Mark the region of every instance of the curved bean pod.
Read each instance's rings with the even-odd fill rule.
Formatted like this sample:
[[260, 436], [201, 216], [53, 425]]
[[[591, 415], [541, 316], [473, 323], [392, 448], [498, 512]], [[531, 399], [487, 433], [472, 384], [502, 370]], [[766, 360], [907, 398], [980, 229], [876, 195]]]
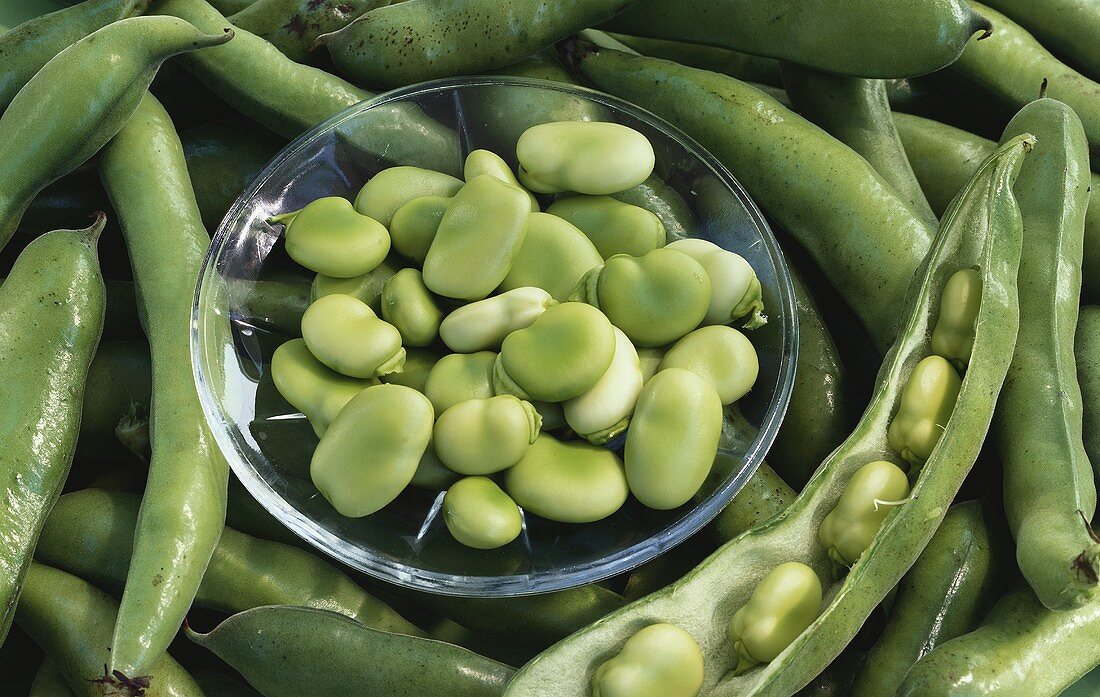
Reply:
[[1030, 131], [1038, 140], [1014, 187], [1024, 224], [1024, 250], [1019, 273], [1021, 318], [1015, 356], [1001, 393], [993, 431], [1003, 466], [1005, 512], [1016, 543], [1016, 559], [1025, 578], [1044, 605], [1058, 611], [1083, 604], [1094, 597], [1100, 573], [1100, 543], [1087, 524], [1096, 510], [1096, 486], [1082, 439], [1082, 405], [1074, 355], [1074, 338], [1078, 321], [1083, 231], [1089, 179], [1087, 142], [1081, 124], [1069, 107], [1052, 99], [1040, 99], [1021, 110], [1005, 129], [1005, 140]]
[[343, 28], [368, 11], [390, 4], [393, 0], [299, 0], [255, 0], [229, 18], [235, 26], [250, 32], [269, 42], [290, 59], [300, 63], [315, 64], [322, 62], [323, 52], [313, 50], [316, 39], [320, 36]]
[[338, 614], [315, 609], [271, 605], [235, 614], [205, 635], [188, 630], [188, 638], [218, 655], [268, 697], [298, 697], [305, 694], [422, 695], [465, 695], [471, 697], [499, 696], [513, 669], [448, 643], [376, 631]]
[[[182, 147], [169, 117], [157, 100], [147, 93], [131, 119], [101, 153], [99, 167], [104, 186], [120, 218], [135, 277], [143, 325], [149, 339], [154, 397], [150, 412], [152, 456], [126, 589], [121, 600], [111, 659], [111, 667], [131, 677], [145, 674], [170, 643], [185, 615], [223, 527], [228, 466], [207, 428], [190, 369], [189, 334], [193, 288], [209, 243], [187, 173]], [[165, 225], [165, 211], [172, 211], [174, 225]]]
[[[925, 547], [977, 456], [995, 406], [995, 396], [1011, 361], [1017, 311], [1016, 273], [1020, 254], [1020, 216], [1010, 189], [1030, 141], [1020, 138], [1005, 145], [982, 168], [946, 217], [932, 252], [919, 274], [920, 292], [914, 295], [903, 333], [884, 363], [873, 400], [851, 436], [826, 461], [789, 509], [724, 546], [678, 583], [634, 603], [579, 632], [528, 663], [510, 683], [507, 694], [514, 697], [547, 693], [572, 697], [586, 692], [598, 663], [621, 646], [642, 622], [674, 622], [693, 635], [706, 658], [703, 695], [787, 695], [796, 693], [836, 657]], [[985, 294], [976, 336], [974, 354], [946, 435], [914, 484], [911, 500], [890, 513], [871, 545], [844, 578], [833, 580], [823, 596], [828, 599], [816, 620], [773, 661], [732, 677], [732, 656], [724, 628], [735, 610], [746, 602], [757, 582], [780, 563], [800, 559], [828, 582], [833, 564], [817, 541], [819, 523], [834, 506], [849, 477], [871, 457], [898, 457], [886, 447], [886, 430], [907, 375], [925, 353], [935, 305], [949, 269], [973, 264], [983, 269]]]
[[437, 78], [476, 73], [503, 67], [519, 61], [560, 40], [610, 17], [623, 7], [623, 0], [564, 0], [548, 5], [537, 0], [470, 0], [457, 4], [442, 0], [409, 0], [373, 10], [341, 30], [321, 36], [318, 41], [326, 46], [338, 68], [354, 80], [373, 86], [394, 87]]
[[[222, 45], [234, 37], [224, 23], [208, 34], [177, 18], [136, 17], [111, 23], [56, 54], [19, 92], [0, 118], [0, 249], [8, 242], [30, 202], [44, 187], [79, 166], [103, 147], [125, 124], [141, 100], [161, 63], [171, 56], [201, 48]], [[111, 65], [105, 73], [103, 65]]]
[[1093, 306], [1082, 306], [1075, 335], [1075, 356], [1082, 401], [1084, 448], [1092, 465], [1096, 481], [1100, 481], [1100, 308]]
[[86, 378], [102, 333], [105, 304], [105, 290], [95, 247], [106, 220], [102, 212], [86, 231], [54, 231], [36, 239], [22, 252], [0, 290], [0, 382], [9, 390], [0, 424], [0, 497], [5, 503], [0, 509], [0, 530], [5, 541], [0, 547], [0, 644], [7, 635], [39, 532], [65, 481], [77, 443]]
[[1100, 45], [1093, 39], [1100, 35], [1100, 7], [1088, 0], [1056, 0], [1052, 2], [1038, 2], [1034, 0], [985, 0], [988, 5], [1010, 17], [1024, 27], [1045, 45], [1071, 63], [1078, 66], [1095, 80], [1100, 79]]
[[0, 62], [6, 67], [0, 75], [0, 114], [8, 106], [18, 91], [52, 58], [66, 48], [91, 33], [113, 22], [142, 14], [148, 7], [150, 0], [91, 0], [34, 18], [0, 34]]
[[[888, 2], [833, 0], [783, 0], [762, 5], [751, 0], [728, 0], [717, 4], [703, 0], [672, 2], [665, 0], [638, 0], [620, 15], [601, 26], [612, 31], [719, 46], [757, 55], [784, 59], [832, 73], [870, 78], [909, 77], [932, 72], [955, 62], [971, 34], [989, 29], [990, 24], [963, 0], [936, 0], [918, 3], [894, 0]], [[844, 42], [834, 40], [839, 33], [845, 36]]]

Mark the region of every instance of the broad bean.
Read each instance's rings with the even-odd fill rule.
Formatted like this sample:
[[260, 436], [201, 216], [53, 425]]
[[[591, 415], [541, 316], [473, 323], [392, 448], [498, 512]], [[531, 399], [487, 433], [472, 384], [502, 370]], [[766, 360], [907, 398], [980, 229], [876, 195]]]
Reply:
[[909, 483], [905, 473], [895, 463], [879, 460], [864, 465], [853, 474], [835, 506], [823, 519], [818, 532], [819, 543], [827, 550], [830, 558], [840, 566], [847, 567], [855, 563], [870, 545], [886, 517], [894, 506], [903, 504], [909, 493]]
[[624, 456], [626, 477], [631, 491], [645, 506], [662, 510], [673, 509], [688, 502], [698, 491], [712, 467], [717, 450], [723, 423], [722, 405], [717, 393], [708, 381], [692, 372], [677, 368], [660, 370], [643, 388], [638, 398], [627, 435]]
[[530, 404], [510, 395], [501, 395], [485, 399], [472, 399], [460, 402], [441, 412], [435, 424], [432, 439], [433, 448], [441, 461], [452, 470], [464, 475], [487, 475], [509, 468], [521, 459], [539, 434], [542, 419]]
[[[522, 186], [506, 162], [498, 155], [489, 150], [479, 149], [469, 153], [464, 164], [463, 179], [469, 181], [480, 175], [486, 175], [493, 176], [508, 184], [522, 188]], [[541, 210], [538, 200], [532, 193], [528, 192], [531, 204], [531, 212], [537, 212]]]
[[441, 414], [451, 407], [461, 402], [472, 399], [487, 399], [494, 396], [493, 383], [493, 370], [498, 355], [493, 351], [480, 351], [475, 353], [459, 353], [446, 355], [439, 359], [429, 372], [424, 384], [423, 392], [431, 402], [437, 414]]
[[377, 385], [365, 389], [345, 405], [320, 441], [311, 459], [310, 474], [315, 485], [339, 513], [351, 517], [362, 517], [375, 512], [394, 500], [410, 482], [431, 439], [434, 414], [430, 401], [416, 390], [398, 385]]
[[370, 378], [401, 371], [405, 360], [405, 350], [402, 346], [400, 332], [392, 325], [377, 317], [367, 304], [351, 296], [339, 294], [323, 296], [311, 304], [302, 317], [302, 333], [306, 346], [319, 361], [337, 372], [349, 377]]
[[433, 491], [443, 491], [463, 477], [446, 466], [439, 459], [432, 444], [430, 442], [419, 462], [410, 484], [412, 486]]
[[593, 697], [695, 697], [700, 691], [703, 681], [703, 657], [695, 638], [674, 624], [658, 623], [643, 628], [626, 641], [620, 652], [600, 666], [596, 672]]
[[413, 166], [398, 166], [385, 169], [371, 177], [356, 195], [354, 206], [356, 211], [377, 221], [387, 228], [391, 225], [394, 214], [405, 204], [417, 198], [426, 196], [453, 197], [463, 186], [462, 180], [444, 173]]
[[411, 347], [425, 347], [431, 345], [438, 337], [443, 313], [436, 301], [425, 285], [420, 271], [413, 267], [400, 270], [384, 284], [381, 299], [383, 319], [397, 328], [405, 345]]
[[290, 215], [285, 232], [286, 251], [290, 257], [303, 266], [318, 273], [339, 278], [353, 278], [369, 273], [384, 261], [390, 249], [390, 237], [385, 227], [376, 220], [357, 212], [349, 201], [341, 197], [325, 197], [313, 201], [301, 210]]
[[746, 604], [735, 613], [730, 622], [728, 633], [738, 659], [735, 672], [741, 673], [756, 664], [771, 662], [785, 649], [817, 618], [822, 606], [822, 586], [819, 577], [810, 567], [798, 562], [786, 562], [777, 566], [759, 581]]
[[975, 269], [963, 269], [958, 271], [948, 279], [941, 298], [939, 314], [931, 338], [931, 348], [934, 353], [949, 360], [959, 372], [964, 372], [971, 355], [975, 331], [974, 324], [980, 308], [981, 294], [981, 277]]
[[563, 405], [564, 417], [569, 426], [580, 436], [595, 444], [604, 444], [626, 429], [644, 383], [637, 352], [627, 336], [619, 328], [614, 328], [616, 347], [611, 364], [605, 373], [594, 386], [577, 397], [567, 400]]
[[512, 289], [500, 294], [457, 308], [443, 319], [439, 329], [440, 338], [452, 350], [459, 353], [471, 353], [499, 348], [504, 339], [513, 332], [528, 327], [550, 307], [557, 304], [551, 294], [542, 288], [525, 286]]
[[558, 402], [576, 397], [593, 387], [606, 372], [614, 357], [616, 343], [613, 326], [603, 314], [589, 305], [572, 301], [547, 308], [529, 327], [512, 332], [504, 340], [493, 372], [493, 388], [499, 394], [510, 393], [522, 398], [551, 402]]
[[603, 262], [603, 258], [587, 236], [569, 222], [552, 214], [536, 212], [529, 215], [523, 244], [500, 288], [506, 290], [529, 286], [544, 289], [556, 300], [562, 301], [567, 298], [587, 271]]
[[399, 207], [393, 214], [389, 228], [392, 244], [395, 251], [419, 264], [423, 264], [444, 214], [451, 201], [449, 197], [430, 195], [413, 198]]
[[614, 513], [625, 503], [629, 491], [622, 463], [616, 455], [606, 448], [576, 441], [560, 441], [546, 434], [540, 434], [522, 459], [505, 473], [505, 490], [517, 504], [527, 511], [550, 520], [567, 523], [584, 523], [598, 521]]
[[478, 549], [496, 549], [509, 543], [519, 536], [522, 526], [522, 516], [516, 504], [493, 480], [479, 476], [466, 477], [451, 485], [444, 497], [442, 512], [446, 526], [454, 538], [464, 545]]
[[429, 289], [442, 296], [470, 301], [486, 298], [506, 277], [523, 243], [530, 210], [526, 191], [491, 176], [482, 175], [465, 184], [457, 191], [442, 218], [424, 261], [423, 268], [424, 281]]
[[591, 270], [582, 278], [570, 299], [588, 303], [602, 311], [613, 324], [623, 330], [634, 343], [641, 347], [663, 346], [684, 336], [700, 325], [706, 315], [711, 301], [711, 283], [705, 269], [689, 255], [673, 249], [659, 248], [637, 257], [622, 254], [611, 257], [602, 265]]
[[371, 384], [377, 384], [377, 380], [348, 377], [330, 369], [315, 358], [302, 339], [293, 339], [279, 346], [272, 355], [270, 368], [273, 382], [284, 399], [306, 416], [318, 437], [322, 436], [342, 408], [353, 397]]
[[619, 253], [639, 257], [666, 244], [666, 230], [660, 218], [645, 208], [618, 200], [610, 196], [573, 195], [558, 199], [548, 208], [547, 212], [564, 219], [583, 232], [591, 242], [603, 260]]
[[653, 171], [655, 156], [652, 146], [646, 137], [637, 131], [621, 124], [598, 122], [561, 121], [533, 126], [520, 136], [516, 149], [519, 165], [519, 180], [530, 190], [539, 193], [556, 193], [572, 191], [582, 194], [602, 195], [620, 192], [644, 182]]
[[711, 326], [700, 328], [686, 335], [669, 348], [660, 361], [659, 370], [671, 368], [681, 368], [692, 372], [707, 380], [717, 392], [723, 405], [732, 404], [749, 392], [755, 383], [759, 373], [759, 362], [755, 348], [746, 336], [735, 328], [724, 326]]
[[385, 375], [383, 381], [389, 384], [403, 385], [424, 393], [426, 388], [427, 378], [432, 369], [441, 357], [432, 350], [424, 348], [411, 347], [406, 349], [406, 358], [402, 371]]
[[889, 446], [914, 468], [920, 468], [930, 456], [942, 437], [952, 413], [961, 387], [961, 381], [957, 372], [947, 360], [937, 355], [932, 355], [921, 360], [913, 369], [902, 391], [898, 409], [888, 429]]
[[766, 323], [760, 283], [751, 265], [741, 256], [702, 239], [693, 238], [673, 241], [667, 247], [687, 254], [700, 263], [706, 271], [711, 282], [712, 296], [703, 324], [712, 325], [722, 325], [746, 317], [744, 328], [754, 329]]

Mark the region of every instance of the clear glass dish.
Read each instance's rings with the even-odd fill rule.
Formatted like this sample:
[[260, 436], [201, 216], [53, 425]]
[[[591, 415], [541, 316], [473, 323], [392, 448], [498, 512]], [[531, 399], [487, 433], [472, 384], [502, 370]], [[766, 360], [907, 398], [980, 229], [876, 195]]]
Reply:
[[[588, 89], [531, 79], [482, 77], [440, 81], [394, 91], [348, 109], [291, 143], [274, 159], [229, 211], [212, 242], [197, 288], [193, 313], [192, 358], [198, 394], [213, 433], [237, 478], [272, 515], [319, 550], [364, 573], [403, 586], [442, 594], [500, 596], [546, 592], [598, 581], [644, 563], [696, 533], [726, 505], [758, 468], [780, 425], [791, 394], [795, 369], [797, 328], [791, 283], [780, 249], [758, 209], [722, 165], [687, 136], [654, 115], [621, 100]], [[430, 117], [456, 136], [454, 167], [471, 149], [489, 148], [514, 164], [514, 143], [522, 128], [538, 120], [543, 106], [555, 100], [583, 106], [583, 112], [636, 128], [650, 138], [658, 158], [655, 173], [669, 186], [664, 196], [695, 220], [690, 233], [742, 254], [752, 265], [760, 278], [769, 323], [750, 334], [760, 358], [760, 376], [753, 390], [737, 404], [744, 419], [730, 410], [726, 438], [712, 475], [692, 503], [671, 511], [650, 510], [632, 499], [616, 513], [599, 523], [566, 526], [527, 514], [520, 538], [493, 552], [469, 549], [452, 540], [439, 515], [442, 494], [411, 488], [378, 513], [357, 520], [338, 515], [312, 484], [307, 470], [316, 439], [305, 418], [280, 398], [268, 375], [270, 355], [279, 344], [297, 335], [297, 321], [308, 299], [311, 274], [288, 259], [281, 240], [282, 226], [265, 222], [275, 214], [296, 210], [319, 196], [343, 195], [351, 198], [372, 174], [399, 161], [421, 129], [390, 131], [376, 124], [392, 124], [394, 112]], [[356, 146], [369, 131], [369, 150], [387, 152], [389, 160]]]

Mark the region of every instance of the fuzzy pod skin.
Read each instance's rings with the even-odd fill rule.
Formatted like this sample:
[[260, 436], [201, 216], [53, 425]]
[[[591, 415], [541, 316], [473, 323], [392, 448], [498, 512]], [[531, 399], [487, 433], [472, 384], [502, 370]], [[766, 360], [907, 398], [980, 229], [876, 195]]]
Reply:
[[918, 183], [892, 119], [885, 82], [830, 74], [783, 61], [782, 65], [783, 85], [794, 109], [864, 157], [911, 206], [914, 212], [935, 228], [938, 222]]
[[1084, 223], [1090, 177], [1088, 145], [1079, 120], [1067, 105], [1052, 99], [1040, 99], [1023, 108], [1005, 129], [1004, 140], [1029, 131], [1038, 140], [1014, 187], [1024, 224], [1024, 250], [1019, 273], [1021, 320], [1015, 356], [1001, 393], [993, 431], [1003, 467], [1005, 512], [1016, 543], [1016, 557], [1022, 573], [1042, 603], [1053, 610], [1066, 610], [1094, 598], [1100, 572], [1100, 543], [1088, 526], [1096, 509], [1096, 485], [1082, 439], [1082, 398], [1076, 372], [1074, 341], [1078, 320]]
[[34, 18], [0, 34], [0, 63], [6, 67], [0, 77], [0, 113], [8, 106], [18, 91], [53, 57], [69, 46], [95, 31], [113, 22], [142, 14], [150, 4], [150, 0], [90, 0]]
[[1016, 21], [1059, 57], [1073, 65], [1078, 66], [1082, 72], [1095, 80], [1100, 80], [1100, 44], [1095, 40], [1100, 34], [1100, 6], [1090, 0], [985, 0], [988, 5]]
[[1006, 565], [1003, 561], [1004, 544], [998, 539], [999, 532], [979, 501], [967, 501], [951, 508], [925, 550], [900, 583], [885, 629], [863, 662], [853, 685], [853, 697], [894, 697], [911, 666], [941, 644], [977, 628], [1001, 584]]
[[[235, 42], [219, 48], [232, 50], [207, 52], [181, 64], [207, 87], [243, 114], [285, 138], [294, 138], [345, 109], [374, 95], [322, 70], [294, 62], [262, 38], [242, 29], [235, 29]], [[395, 164], [420, 166], [456, 175], [462, 171], [457, 137], [452, 130], [427, 117], [418, 109], [395, 105], [376, 110], [373, 117], [360, 119], [339, 134], [353, 146], [369, 154], [384, 155]], [[232, 26], [225, 17], [203, 0], [161, 0], [155, 7], [155, 14], [178, 16], [205, 30]]]
[[[144, 675], [167, 647], [187, 612], [224, 524], [228, 466], [208, 430], [190, 369], [189, 332], [194, 285], [209, 243], [187, 173], [182, 147], [168, 114], [154, 97], [147, 94], [129, 121], [100, 154], [100, 174], [113, 205], [118, 212], [134, 272], [143, 327], [149, 340], [154, 398], [150, 411], [151, 451], [149, 473], [134, 541], [134, 553], [120, 607], [110, 666], [130, 677]], [[165, 225], [165, 211], [171, 211], [173, 225]]]
[[1094, 157], [1100, 155], [1100, 83], [1088, 78], [1057, 59], [1022, 27], [1000, 13], [972, 1], [971, 6], [993, 21], [993, 34], [986, 39], [970, 41], [962, 55], [949, 69], [949, 73], [973, 89], [975, 95], [991, 99], [1008, 112], [1014, 112], [1038, 97], [1044, 83], [1046, 96], [1063, 102], [1075, 111], [1081, 121]]
[[103, 326], [106, 298], [95, 245], [106, 221], [102, 212], [90, 228], [79, 231], [54, 231], [36, 239], [22, 252], [0, 290], [0, 372], [7, 396], [0, 409], [0, 496], [0, 539], [0, 643], [9, 630], [39, 532], [67, 477], [77, 443], [87, 375], [99, 342]]
[[1070, 611], [1053, 611], [1043, 607], [1027, 588], [1019, 588], [1000, 600], [993, 608], [979, 628], [940, 645], [911, 668], [897, 693], [898, 697], [961, 697], [973, 695], [996, 695], [1000, 697], [1034, 697], [1038, 695], [1056, 696], [1095, 667], [1100, 660], [1100, 603], [1094, 602]]
[[853, 411], [848, 376], [840, 359], [837, 347], [808, 288], [793, 268], [789, 266], [795, 291], [795, 305], [799, 323], [798, 354], [794, 388], [785, 418], [767, 455], [769, 461], [783, 481], [799, 490], [808, 482], [817, 466], [841, 443], [850, 431]]
[[[601, 89], [627, 99], [670, 120], [718, 156], [746, 188], [757, 203], [804, 246], [865, 325], [880, 349], [889, 346], [898, 322], [897, 305], [903, 301], [913, 274], [929, 249], [934, 231], [861, 156], [762, 92], [732, 78], [663, 61], [606, 50], [578, 40], [565, 47], [568, 58], [577, 71]], [[807, 152], [813, 152], [812, 161], [820, 165], [807, 167]]]
[[45, 186], [78, 167], [102, 148], [125, 124], [141, 100], [164, 59], [193, 50], [223, 44], [234, 37], [224, 24], [208, 35], [187, 22], [174, 18], [134, 17], [109, 24], [68, 47], [49, 60], [19, 92], [0, 118], [0, 248], [7, 243], [32, 200]]
[[579, 31], [607, 19], [623, 8], [625, 0], [564, 0], [548, 5], [537, 0], [473, 0], [457, 4], [441, 0], [409, 0], [370, 11], [343, 29], [320, 37], [319, 42], [327, 47], [339, 70], [356, 81], [370, 86], [395, 87], [438, 78], [478, 73], [511, 65]]
[[[818, 0], [811, 2], [792, 0], [763, 4], [745, 0], [729, 0], [718, 4], [704, 0], [673, 2], [666, 0], [640, 0], [601, 27], [611, 31], [718, 46], [757, 55], [788, 60], [831, 73], [870, 78], [909, 77], [931, 73], [956, 61], [971, 34], [989, 29], [989, 23], [962, 0], [934, 0], [929, 2]], [[807, 32], [804, 27], [814, 27], [815, 31]]]
[[[260, 539], [225, 527], [195, 599], [197, 605], [229, 614], [264, 605], [291, 604], [339, 612], [377, 630], [421, 636], [420, 631], [385, 604], [370, 595], [338, 569], [319, 557], [295, 547]], [[48, 519], [35, 555], [43, 563], [79, 576], [111, 591], [121, 590], [131, 558], [130, 541], [137, 521], [140, 496], [126, 492], [88, 489], [62, 495]]]
[[392, 0], [298, 0], [257, 0], [230, 17], [233, 24], [266, 40], [289, 58], [300, 63], [315, 65], [322, 62], [324, 52], [314, 50], [314, 43], [319, 36], [341, 29], [368, 11], [391, 4]]
[[269, 605], [233, 615], [206, 635], [188, 629], [188, 638], [219, 656], [268, 697], [296, 697], [307, 694], [349, 694], [406, 696], [446, 694], [486, 697], [500, 695], [513, 669], [451, 644], [421, 638], [390, 634], [369, 628], [338, 614], [316, 609]]
[[[946, 216], [928, 261], [921, 267], [902, 333], [884, 362], [870, 407], [849, 437], [824, 463], [788, 510], [726, 544], [677, 583], [633, 603], [577, 633], [528, 663], [509, 684], [508, 697], [549, 694], [571, 697], [586, 694], [597, 666], [627, 640], [642, 622], [674, 622], [693, 635], [703, 651], [706, 669], [702, 694], [720, 696], [792, 695], [818, 675], [843, 649], [926, 546], [976, 458], [995, 407], [995, 398], [1010, 362], [1016, 333], [1017, 303], [1016, 274], [1020, 256], [1021, 222], [1011, 187], [1030, 141], [1015, 138], [985, 163]], [[936, 302], [949, 273], [957, 266], [975, 264], [983, 269], [985, 293], [973, 357], [948, 432], [914, 484], [910, 501], [889, 514], [870, 546], [844, 578], [832, 579], [833, 563], [816, 541], [820, 522], [835, 505], [850, 476], [870, 459], [898, 456], [887, 448], [886, 430], [907, 375], [926, 352]], [[734, 612], [746, 603], [757, 582], [780, 563], [797, 560], [810, 566], [826, 584], [822, 614], [773, 661], [732, 676], [733, 658], [725, 631]]]
[[216, 230], [234, 202], [264, 167], [287, 142], [283, 139], [244, 120], [222, 120], [196, 126], [180, 133], [189, 174], [192, 181], [204, 225], [210, 231]]
[[28, 572], [24, 601], [20, 607], [17, 618], [20, 625], [41, 646], [77, 697], [100, 697], [116, 689], [122, 694], [145, 687], [139, 694], [149, 697], [203, 697], [202, 691], [183, 667], [167, 654], [160, 651], [144, 680], [132, 680], [105, 676], [105, 662], [108, 656], [118, 605], [112, 597], [82, 579], [51, 567], [35, 562]]
[[1084, 447], [1093, 468], [1096, 480], [1100, 482], [1100, 308], [1093, 306], [1081, 306], [1075, 338], [1075, 356], [1079, 383], [1082, 399]]

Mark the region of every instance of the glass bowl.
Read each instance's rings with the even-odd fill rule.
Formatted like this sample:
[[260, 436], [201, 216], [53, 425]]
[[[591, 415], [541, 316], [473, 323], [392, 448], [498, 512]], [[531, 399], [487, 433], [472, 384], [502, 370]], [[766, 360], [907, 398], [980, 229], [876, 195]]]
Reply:
[[[408, 588], [453, 595], [502, 596], [545, 592], [594, 582], [643, 564], [697, 532], [727, 504], [758, 468], [780, 425], [790, 397], [795, 369], [797, 328], [791, 283], [780, 249], [756, 206], [722, 165], [687, 136], [654, 115], [618, 99], [589, 89], [532, 79], [481, 77], [439, 81], [393, 91], [348, 109], [289, 144], [240, 197], [224, 219], [212, 243], [197, 288], [193, 314], [192, 355], [198, 394], [213, 433], [237, 478], [272, 515], [319, 550], [364, 573]], [[424, 153], [420, 138], [455, 172], [470, 149], [489, 148], [515, 165], [515, 140], [523, 129], [553, 115], [615, 121], [643, 132], [654, 146], [662, 200], [694, 220], [688, 232], [741, 254], [753, 265], [761, 283], [769, 323], [749, 334], [760, 358], [759, 378], [752, 391], [727, 413], [726, 433], [713, 473], [693, 501], [670, 512], [649, 509], [632, 499], [612, 516], [593, 524], [565, 525], [526, 514], [521, 537], [498, 550], [467, 549], [452, 539], [439, 514], [443, 494], [411, 488], [379, 512], [360, 519], [344, 518], [333, 509], [309, 480], [309, 459], [317, 441], [305, 417], [287, 404], [274, 388], [267, 369], [275, 347], [298, 334], [298, 320], [307, 302], [312, 274], [290, 261], [282, 242], [283, 226], [266, 222], [273, 216], [298, 209], [317, 197], [339, 195], [351, 198], [368, 178], [388, 165], [417, 163]]]

